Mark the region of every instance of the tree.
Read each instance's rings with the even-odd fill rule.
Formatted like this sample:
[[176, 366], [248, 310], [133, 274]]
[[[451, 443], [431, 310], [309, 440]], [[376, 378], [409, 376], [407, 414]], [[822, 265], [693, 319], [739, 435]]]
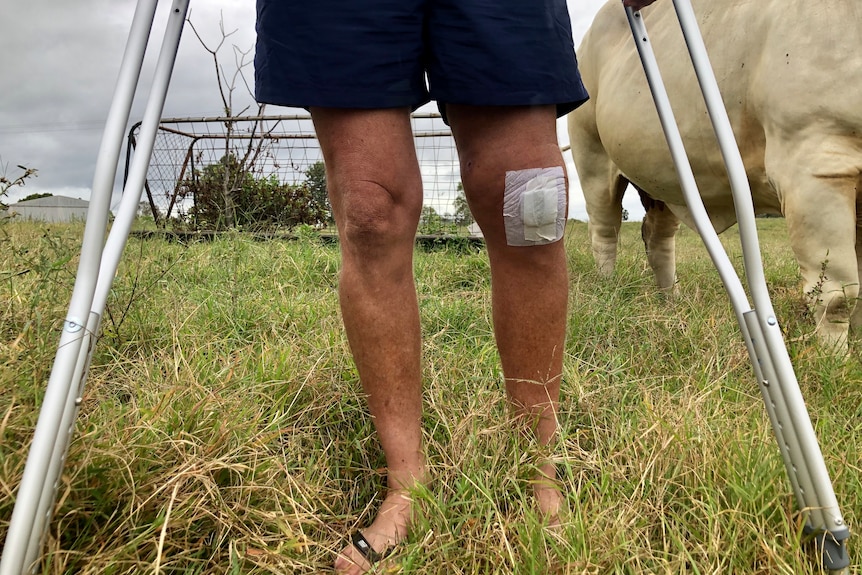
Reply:
[[30, 194], [19, 200], [20, 202], [32, 200], [47, 197], [51, 197], [54, 195], [50, 193], [33, 193], [35, 194]]
[[[195, 226], [200, 229], [228, 229], [239, 226], [257, 228], [285, 227], [290, 228], [302, 224], [317, 225], [326, 221], [327, 215], [326, 207], [316, 201], [312, 187], [307, 181], [293, 185], [280, 183], [275, 174], [262, 178], [256, 178], [248, 170], [243, 170], [240, 161], [232, 154], [228, 154], [215, 163], [195, 171], [193, 175], [181, 183], [181, 194], [185, 197], [192, 196], [194, 203], [189, 213]], [[233, 218], [225, 217], [223, 185], [226, 180], [232, 182], [231, 194], [233, 211]]]
[[157, 206], [151, 204], [147, 199], [139, 202], [136, 216], [143, 218], [147, 218], [153, 220], [157, 225], [162, 215], [163, 215]]
[[[220, 188], [222, 212], [219, 216], [219, 221], [224, 220], [224, 225], [229, 228], [234, 226], [238, 217], [235, 193], [242, 188], [242, 183], [255, 166], [260, 153], [263, 140], [250, 137], [238, 161], [230, 147], [235, 127], [234, 117], [242, 116], [251, 106], [247, 106], [237, 113], [234, 109], [234, 93], [239, 81], [243, 84], [248, 94], [254, 99], [250, 86], [244, 75], [244, 70], [251, 62], [248, 57], [252, 52], [252, 48], [244, 50], [233, 44], [235, 69], [229, 75], [219, 60], [219, 52], [228, 40], [237, 30], [226, 33], [223, 18], [219, 23], [221, 38], [213, 48], [208, 45], [193, 24], [190, 14], [186, 21], [202, 46], [212, 57], [219, 92], [225, 116], [225, 140], [224, 157], [235, 157], [236, 165], [222, 172], [223, 177]], [[251, 134], [253, 136], [260, 130], [260, 120], [254, 122]], [[265, 104], [257, 104], [257, 117], [263, 116]]]
[[459, 182], [456, 188], [456, 196], [453, 202], [455, 210], [455, 223], [458, 225], [468, 225], [474, 221], [464, 192], [463, 184]]
[[322, 208], [326, 214], [326, 222], [330, 224], [333, 220], [331, 207], [329, 200], [327, 191], [325, 166], [322, 161], [318, 161], [310, 166], [305, 173], [306, 177], [306, 181], [311, 191], [312, 197], [315, 203]]
[[441, 232], [443, 227], [443, 221], [441, 217], [432, 206], [424, 205], [421, 210], [419, 226], [419, 232], [425, 234], [432, 234]]
[[37, 170], [32, 168], [28, 168], [22, 165], [17, 165], [17, 168], [21, 170], [21, 174], [10, 179], [7, 175], [8, 167], [5, 165], [2, 166], [2, 174], [0, 174], [0, 208], [5, 210], [8, 206], [2, 202], [2, 198], [6, 197], [11, 188], [25, 185], [27, 179], [37, 176]]

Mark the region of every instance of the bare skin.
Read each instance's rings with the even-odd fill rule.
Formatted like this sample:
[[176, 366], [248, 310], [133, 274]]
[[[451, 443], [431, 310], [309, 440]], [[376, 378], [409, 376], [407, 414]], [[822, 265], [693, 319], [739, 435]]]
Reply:
[[[313, 109], [312, 113], [327, 167], [327, 181], [342, 248], [340, 299], [345, 328], [388, 467], [388, 492], [374, 521], [361, 532], [376, 551], [383, 551], [409, 534], [413, 509], [408, 490], [429, 480], [421, 443], [421, 403], [419, 315], [412, 269], [413, 243], [422, 204], [422, 183], [415, 154], [407, 109], [365, 110]], [[565, 331], [568, 284], [564, 247], [561, 241], [542, 246], [510, 247], [506, 242], [501, 211], [506, 171], [564, 165], [557, 142], [554, 106], [488, 108], [450, 105], [446, 108], [458, 149], [466, 198], [484, 235], [491, 264], [494, 329], [509, 398], [518, 427], [545, 446], [555, 439]], [[538, 509], [553, 523], [563, 502], [553, 464], [539, 461], [534, 488]], [[371, 566], [351, 544], [336, 557], [335, 568], [339, 574], [354, 575], [365, 573]]]
[[[362, 532], [374, 550], [382, 551], [407, 536], [412, 511], [406, 491], [417, 483], [424, 483], [427, 475], [421, 440], [421, 405], [419, 316], [412, 269], [413, 243], [422, 203], [422, 182], [414, 150], [407, 109], [361, 111], [312, 108], [312, 115], [324, 155], [330, 199], [339, 231], [342, 259], [339, 293], [345, 329], [387, 463], [389, 491], [374, 522]], [[336, 558], [336, 572], [354, 575], [368, 571], [368, 562], [350, 545]]]
[[[506, 383], [506, 391], [518, 423], [524, 431], [531, 431], [542, 446], [549, 444], [556, 436], [558, 407], [565, 339], [568, 281], [564, 243], [560, 241], [542, 246], [514, 247], [507, 245], [502, 213], [505, 172], [529, 168], [563, 166], [563, 161], [557, 141], [554, 107], [510, 108], [483, 108], [449, 105], [447, 110], [459, 154], [463, 183], [470, 208], [484, 235], [491, 265], [494, 331]], [[552, 522], [556, 521], [562, 499], [553, 464], [540, 464], [534, 483], [534, 491], [539, 511]]]

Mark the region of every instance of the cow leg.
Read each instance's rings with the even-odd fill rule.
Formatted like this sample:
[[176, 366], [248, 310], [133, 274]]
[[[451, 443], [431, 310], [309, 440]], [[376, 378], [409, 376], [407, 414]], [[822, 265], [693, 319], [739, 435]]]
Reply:
[[[857, 276], [862, 280], [862, 203], [860, 203], [862, 194], [862, 177], [861, 175], [856, 184], [857, 199], [856, 208], [856, 227], [855, 231], [856, 235], [856, 241], [855, 245], [857, 262]], [[853, 308], [851, 316], [851, 335], [854, 339], [858, 340], [862, 339], [862, 306], [857, 303]]]
[[[856, 232], [857, 228], [855, 179], [814, 171], [797, 170], [786, 161], [781, 178], [785, 185], [780, 185], [781, 194], [791, 245], [800, 266], [805, 296], [814, 313], [819, 338], [826, 346], [846, 349], [850, 320], [859, 292], [859, 279]], [[806, 165], [808, 169], [819, 164], [815, 153]]]
[[664, 202], [652, 199], [646, 192], [635, 186], [639, 194], [646, 213], [642, 223], [641, 233], [650, 266], [654, 273], [659, 289], [671, 295], [677, 292], [675, 266], [675, 237], [681, 222]]
[[569, 115], [568, 126], [572, 146], [571, 151], [584, 197], [589, 218], [589, 230], [592, 252], [600, 274], [610, 276], [613, 272], [617, 255], [617, 250], [622, 219], [622, 200], [628, 183], [608, 155], [597, 132], [592, 101], [588, 101], [582, 108]]
[[[602, 178], [603, 182], [592, 181], [588, 178], [582, 178], [582, 186], [585, 181], [584, 192], [588, 199], [587, 204], [589, 219], [588, 227], [590, 236], [592, 252], [600, 274], [609, 276], [613, 273], [617, 256], [619, 237], [622, 220], [622, 198], [629, 182], [620, 175], [612, 177], [609, 182], [606, 171]], [[590, 202], [587, 187], [602, 186], [601, 200]], [[592, 196], [598, 195], [593, 191]]]

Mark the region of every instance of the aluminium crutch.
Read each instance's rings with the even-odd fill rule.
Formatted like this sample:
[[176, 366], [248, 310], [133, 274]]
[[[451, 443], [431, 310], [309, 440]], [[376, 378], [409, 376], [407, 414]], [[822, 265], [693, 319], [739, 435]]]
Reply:
[[17, 575], [36, 572], [43, 538], [53, 512], [56, 491], [73, 430], [89, 365], [109, 291], [136, 212], [176, 56], [189, 0], [173, 0], [144, 116], [139, 144], [141, 152], [136, 156], [110, 233], [105, 241], [112, 189], [127, 124], [153, 22], [158, 0], [139, 0], [136, 7], [97, 161], [76, 279], [67, 316], [64, 322], [57, 351], [11, 518], [0, 562], [0, 575]]
[[626, 7], [627, 16], [684, 194], [698, 231], [719, 273], [731, 300], [798, 505], [806, 520], [805, 533], [820, 554], [823, 567], [831, 572], [842, 572], [850, 566], [846, 545], [850, 532], [841, 515], [831, 482], [769, 297], [760, 256], [751, 192], [743, 164], [694, 13], [689, 0], [672, 0], [728, 172], [739, 226], [745, 273], [755, 307], [750, 306], [744, 289], [712, 226], [700, 196], [640, 12]]

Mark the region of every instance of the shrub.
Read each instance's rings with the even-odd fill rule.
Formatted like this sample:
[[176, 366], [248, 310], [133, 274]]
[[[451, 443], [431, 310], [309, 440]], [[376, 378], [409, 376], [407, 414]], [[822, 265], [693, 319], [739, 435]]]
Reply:
[[184, 197], [193, 197], [194, 204], [189, 213], [193, 226], [199, 229], [213, 229], [217, 230], [239, 227], [259, 229], [279, 227], [290, 228], [302, 224], [315, 226], [326, 222], [328, 218], [328, 205], [322, 203], [313, 186], [308, 181], [297, 184], [280, 183], [275, 174], [262, 178], [256, 178], [253, 173], [243, 167], [233, 154], [227, 154], [218, 162], [194, 171], [194, 176], [181, 183], [181, 192]]

